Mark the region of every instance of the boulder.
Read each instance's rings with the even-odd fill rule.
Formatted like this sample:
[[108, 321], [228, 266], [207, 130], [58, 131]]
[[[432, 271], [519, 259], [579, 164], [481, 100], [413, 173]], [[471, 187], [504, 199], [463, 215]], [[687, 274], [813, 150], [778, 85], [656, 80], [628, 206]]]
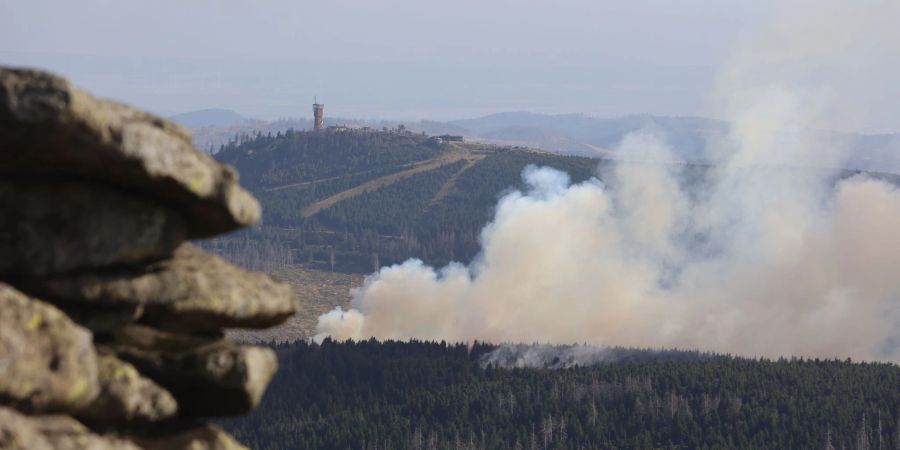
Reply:
[[0, 282], [0, 401], [31, 412], [61, 412], [78, 410], [93, 401], [99, 393], [97, 358], [90, 332], [72, 322], [67, 316], [55, 307], [28, 297], [7, 285]]
[[133, 441], [145, 450], [248, 450], [216, 425], [208, 424], [202, 424], [167, 433], [162, 433], [154, 437], [132, 437]]
[[209, 237], [258, 222], [261, 210], [258, 202], [238, 185], [238, 177], [235, 170], [194, 149], [188, 131], [166, 120], [116, 102], [97, 99], [70, 84], [67, 80], [46, 72], [26, 69], [0, 68], [0, 150], [0, 175], [67, 175], [106, 182], [171, 204], [185, 216], [191, 238]]
[[239, 450], [245, 448], [215, 425], [201, 423], [198, 417], [240, 415], [257, 407], [278, 365], [274, 350], [239, 345], [225, 339], [223, 328], [260, 328], [283, 323], [296, 309], [292, 288], [265, 275], [242, 270], [185, 242], [192, 239], [209, 237], [256, 223], [260, 217], [260, 204], [238, 185], [237, 172], [193, 148], [188, 132], [173, 123], [119, 103], [97, 99], [59, 77], [42, 71], [0, 67], [0, 449], [110, 449]]
[[58, 415], [46, 416], [26, 416], [13, 409], [0, 407], [0, 449], [11, 450], [142, 450], [133, 443], [116, 437], [99, 435], [92, 432], [79, 422], [67, 416]]
[[93, 425], [109, 425], [157, 422], [172, 418], [176, 415], [178, 407], [172, 395], [154, 382], [141, 375], [133, 366], [111, 355], [101, 355], [99, 361], [99, 375], [100, 393], [93, 402], [77, 414], [79, 418]]
[[19, 179], [12, 177], [0, 177], [0, 255], [0, 273], [39, 276], [115, 265], [140, 263], [166, 257], [187, 238], [187, 228], [181, 215], [155, 202], [134, 197], [123, 192], [93, 183], [64, 180]]
[[180, 415], [184, 417], [209, 416], [227, 416], [245, 414], [257, 406], [269, 382], [277, 369], [277, 360], [273, 350], [263, 347], [239, 346], [227, 340], [181, 335], [141, 326], [130, 326], [118, 331], [113, 337], [112, 345], [118, 356], [134, 365], [140, 372], [153, 379], [172, 393], [178, 401]]
[[282, 323], [295, 313], [296, 303], [290, 286], [274, 280], [267, 275], [243, 270], [190, 244], [183, 244], [175, 252], [173, 257], [147, 266], [142, 269], [87, 273], [41, 279], [29, 284], [28, 291], [56, 300], [94, 304], [122, 304], [139, 303], [144, 305], [142, 321], [167, 330], [199, 332], [231, 327], [248, 328], [264, 328]]

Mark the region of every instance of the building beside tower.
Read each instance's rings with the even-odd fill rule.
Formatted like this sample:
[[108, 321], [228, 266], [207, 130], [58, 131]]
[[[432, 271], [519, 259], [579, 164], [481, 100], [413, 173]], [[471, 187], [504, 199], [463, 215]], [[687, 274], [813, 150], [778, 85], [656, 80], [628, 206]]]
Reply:
[[314, 130], [319, 131], [323, 130], [324, 126], [324, 104], [320, 104], [314, 99], [313, 109], [314, 119]]

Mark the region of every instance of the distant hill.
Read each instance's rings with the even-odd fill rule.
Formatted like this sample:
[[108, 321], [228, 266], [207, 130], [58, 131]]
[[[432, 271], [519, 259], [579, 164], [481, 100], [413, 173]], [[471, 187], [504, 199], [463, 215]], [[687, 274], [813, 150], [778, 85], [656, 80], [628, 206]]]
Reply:
[[[266, 122], [258, 121], [247, 121], [232, 125], [202, 126], [189, 126], [192, 130], [194, 144], [199, 148], [214, 152], [233, 141], [245, 140], [259, 133], [264, 134], [284, 133], [290, 130], [300, 131], [309, 130], [313, 127], [312, 118], [284, 118], [278, 120]], [[411, 131], [418, 133], [424, 132], [429, 135], [437, 135], [448, 134], [459, 135], [468, 133], [466, 129], [444, 122], [423, 121], [410, 123], [393, 121], [363, 120], [326, 116], [325, 126], [342, 125], [357, 128], [367, 127], [376, 130], [395, 128], [402, 123]]]
[[479, 250], [478, 239], [481, 229], [490, 218], [498, 196], [507, 189], [521, 186], [521, 172], [527, 164], [547, 165], [569, 172], [577, 182], [594, 175], [600, 160], [467, 142], [436, 144], [423, 134], [356, 130], [315, 132], [291, 131], [267, 134], [228, 144], [215, 157], [239, 169], [242, 184], [254, 192], [263, 205], [264, 225], [245, 232], [240, 238], [274, 242], [289, 250], [291, 261], [310, 268], [331, 270], [332, 254], [337, 271], [368, 273], [379, 265], [397, 263], [414, 256], [434, 264], [444, 264], [452, 260], [467, 261]]
[[243, 116], [232, 110], [216, 108], [206, 109], [186, 112], [170, 116], [170, 119], [184, 126], [193, 128], [202, 127], [228, 127], [245, 124], [254, 121]]
[[682, 159], [690, 161], [702, 160], [705, 142], [710, 138], [722, 135], [726, 132], [726, 124], [720, 121], [696, 117], [670, 117], [647, 115], [636, 115], [613, 118], [598, 118], [577, 114], [548, 115], [525, 112], [507, 112], [471, 119], [453, 121], [451, 124], [470, 130], [469, 136], [484, 138], [494, 141], [516, 143], [564, 153], [596, 157], [599, 149], [613, 149], [629, 133], [640, 131], [651, 131], [668, 143]]
[[[326, 117], [326, 124], [341, 124], [353, 127], [369, 127], [373, 129], [393, 128], [402, 123], [409, 131], [431, 135], [451, 134], [464, 136], [470, 140], [499, 145], [525, 147], [563, 154], [591, 157], [619, 158], [616, 149], [624, 138], [633, 132], [649, 132], [667, 144], [672, 150], [676, 159], [689, 162], [703, 162], [707, 159], [706, 143], [720, 141], [727, 136], [728, 124], [722, 121], [700, 117], [674, 117], [643, 114], [609, 118], [592, 117], [581, 114], [542, 114], [527, 112], [504, 112], [481, 117], [446, 122], [430, 121], [407, 122], [350, 119]], [[900, 173], [900, 133], [872, 135], [834, 132], [834, 140], [849, 148], [849, 156], [840, 166], [846, 169]], [[312, 125], [308, 118], [295, 119], [283, 119], [271, 122], [246, 122], [228, 126], [192, 126], [195, 146], [213, 153], [228, 142], [246, 140], [259, 132], [263, 134], [309, 129]]]
[[[410, 257], [417, 257], [432, 265], [442, 265], [452, 261], [467, 262], [478, 252], [481, 229], [490, 220], [498, 197], [511, 188], [522, 188], [521, 172], [529, 163], [565, 170], [575, 183], [604, 172], [603, 168], [612, 163], [610, 159], [569, 155], [472, 142], [436, 144], [425, 135], [409, 132], [351, 131], [293, 131], [260, 134], [227, 144], [215, 157], [239, 169], [242, 184], [252, 190], [263, 206], [263, 225], [244, 232], [239, 238], [262, 241], [283, 260], [312, 269], [368, 273], [380, 266], [398, 263]], [[697, 184], [708, 168], [704, 163], [678, 166], [686, 187]], [[845, 171], [843, 176], [853, 175], [854, 171]]]
[[[524, 112], [505, 112], [472, 119], [453, 121], [449, 123], [467, 131], [458, 133], [469, 137], [502, 144], [522, 145], [574, 155], [616, 157], [614, 149], [627, 134], [640, 131], [647, 131], [660, 138], [670, 146], [678, 158], [685, 161], [703, 161], [707, 142], [714, 142], [726, 136], [728, 123], [700, 117], [672, 117], [648, 115], [635, 115], [612, 118], [599, 118], [576, 114], [547, 115]], [[900, 134], [887, 134], [871, 135], [835, 132], [834, 139], [849, 148], [849, 156], [840, 167], [848, 169], [900, 173]]]

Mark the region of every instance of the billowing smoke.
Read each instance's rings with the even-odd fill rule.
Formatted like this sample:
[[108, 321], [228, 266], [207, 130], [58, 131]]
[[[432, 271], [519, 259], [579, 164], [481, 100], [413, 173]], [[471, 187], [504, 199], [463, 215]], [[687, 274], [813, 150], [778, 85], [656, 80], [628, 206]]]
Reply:
[[[493, 220], [482, 230], [482, 252], [472, 264], [432, 268], [415, 259], [380, 270], [355, 291], [350, 311], [335, 310], [320, 317], [317, 338], [443, 339], [453, 341], [584, 343], [619, 346], [692, 348], [751, 356], [817, 356], [900, 361], [900, 191], [888, 183], [862, 176], [837, 181], [832, 170], [846, 156], [829, 131], [852, 118], [855, 90], [843, 91], [862, 67], [834, 71], [837, 82], [816, 71], [824, 67], [841, 67], [839, 58], [886, 39], [900, 13], [898, 2], [863, 2], [845, 7], [818, 1], [799, 21], [789, 14], [765, 30], [764, 39], [748, 39], [722, 72], [712, 103], [732, 123], [728, 139], [709, 144], [709, 157], [717, 163], [701, 176], [678, 164], [646, 163], [673, 159], [665, 141], [649, 133], [636, 133], [623, 140], [617, 151], [626, 157], [605, 177], [572, 185], [567, 175], [550, 168], [529, 167], [522, 173], [527, 189], [510, 193], [499, 200]], [[896, 52], [900, 39], [893, 39], [889, 50]]]
[[609, 348], [579, 344], [555, 346], [548, 344], [506, 344], [482, 355], [480, 362], [483, 367], [490, 365], [497, 367], [510, 368], [540, 368], [559, 369], [580, 366], [591, 366], [614, 361], [613, 355]]

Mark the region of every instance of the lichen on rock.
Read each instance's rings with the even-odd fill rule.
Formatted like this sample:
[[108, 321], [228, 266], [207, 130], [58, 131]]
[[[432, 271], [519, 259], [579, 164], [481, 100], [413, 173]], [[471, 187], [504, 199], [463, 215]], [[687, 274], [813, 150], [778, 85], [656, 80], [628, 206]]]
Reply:
[[75, 324], [63, 313], [53, 306], [29, 297], [6, 284], [0, 282], [0, 399], [26, 411], [39, 413], [77, 410], [91, 402], [99, 392], [96, 351], [93, 346], [91, 333]]
[[82, 424], [68, 416], [56, 415], [28, 416], [13, 409], [0, 406], [0, 449], [9, 450], [142, 450], [139, 446], [128, 440], [118, 436], [104, 435], [93, 432]]
[[127, 423], [143, 423], [158, 422], [176, 417], [178, 410], [177, 402], [169, 392], [137, 371], [134, 366], [110, 354], [99, 357], [99, 377], [100, 392], [92, 402], [76, 414], [77, 418], [99, 425], [113, 425]]
[[181, 244], [171, 257], [142, 267], [110, 271], [100, 271], [46, 278], [32, 284], [31, 290], [46, 297], [74, 303], [99, 304], [140, 304], [144, 306], [144, 321], [171, 330], [200, 332], [225, 328], [265, 328], [279, 324], [295, 313], [296, 305], [290, 286], [274, 280], [265, 274], [243, 270], [190, 244]]
[[[208, 338], [205, 342], [191, 337], [140, 326], [133, 326], [121, 330], [110, 344], [116, 353], [175, 394], [180, 399], [179, 407], [183, 413], [193, 416], [224, 415], [240, 415], [248, 412], [257, 406], [269, 382], [277, 369], [277, 360], [273, 351], [265, 347], [241, 346], [224, 339]], [[173, 342], [183, 342], [183, 349], [173, 351]]]

